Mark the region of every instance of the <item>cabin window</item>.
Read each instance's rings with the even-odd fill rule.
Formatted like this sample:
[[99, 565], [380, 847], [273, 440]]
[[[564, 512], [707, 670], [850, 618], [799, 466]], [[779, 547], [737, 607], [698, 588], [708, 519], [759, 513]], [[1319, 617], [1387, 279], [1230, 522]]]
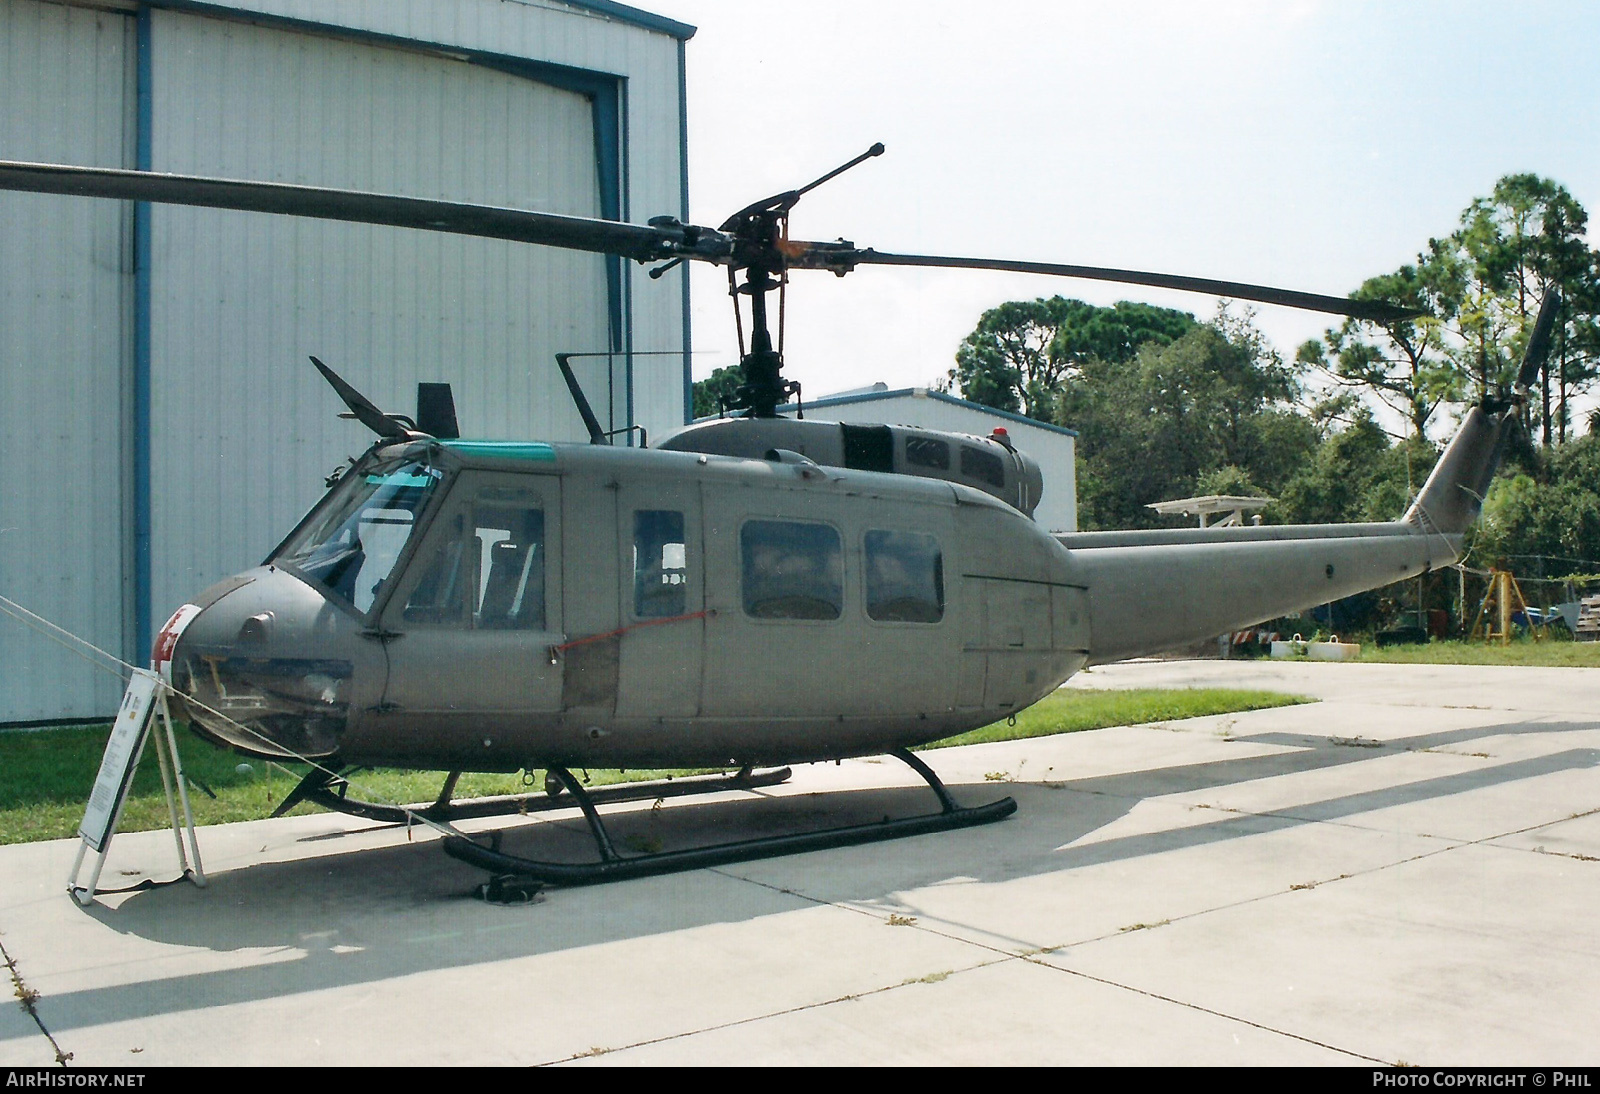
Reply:
[[443, 517], [432, 539], [433, 547], [418, 559], [427, 567], [407, 601], [402, 617], [408, 622], [440, 624], [477, 629], [542, 630], [545, 626], [545, 572], [544, 512], [537, 498], [513, 488], [487, 488], [480, 490], [470, 506]]
[[418, 515], [435, 491], [444, 474], [421, 459], [392, 459], [375, 462], [345, 476], [309, 519], [270, 561], [287, 567], [319, 589], [350, 604], [363, 613], [370, 609], [408, 542]]
[[633, 552], [634, 572], [634, 615], [638, 618], [664, 618], [685, 614], [687, 599], [687, 559], [683, 513], [675, 511], [635, 511]]
[[843, 600], [843, 568], [841, 538], [836, 528], [823, 524], [780, 521], [748, 521], [741, 531], [744, 610], [750, 617], [766, 619], [834, 620], [841, 616]]
[[947, 471], [950, 465], [949, 445], [944, 441], [927, 438], [908, 437], [906, 441], [906, 460], [909, 465]]
[[961, 474], [965, 477], [999, 488], [1004, 488], [1006, 484], [1004, 463], [997, 454], [964, 444], [961, 448]]
[[873, 530], [865, 534], [866, 608], [870, 619], [886, 622], [935, 623], [942, 619], [944, 604], [942, 557], [938, 540], [934, 536], [921, 533]]

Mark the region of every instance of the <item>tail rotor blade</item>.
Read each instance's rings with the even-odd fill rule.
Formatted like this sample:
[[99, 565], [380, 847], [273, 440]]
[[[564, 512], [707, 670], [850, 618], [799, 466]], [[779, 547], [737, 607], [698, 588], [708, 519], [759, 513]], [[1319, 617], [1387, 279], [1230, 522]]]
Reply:
[[1520, 393], [1526, 392], [1537, 378], [1548, 355], [1554, 324], [1562, 301], [1558, 290], [1552, 287], [1547, 293], [1542, 304], [1526, 349], [1516, 384], [1516, 390]]

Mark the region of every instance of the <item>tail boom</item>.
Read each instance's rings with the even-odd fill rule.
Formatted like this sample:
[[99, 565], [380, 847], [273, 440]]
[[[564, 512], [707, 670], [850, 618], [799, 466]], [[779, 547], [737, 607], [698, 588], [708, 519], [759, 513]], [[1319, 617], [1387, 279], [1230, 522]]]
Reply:
[[1395, 521], [1385, 534], [1248, 541], [1171, 543], [1073, 550], [1073, 580], [1087, 586], [1092, 630], [1089, 664], [1100, 664], [1151, 653], [1226, 633], [1261, 621], [1412, 577], [1458, 560], [1462, 537], [1430, 534]]
[[1462, 555], [1464, 534], [1477, 517], [1516, 418], [1516, 400], [1473, 407], [1403, 518], [1388, 523], [1174, 529], [1072, 534], [1057, 537], [1071, 559], [1072, 581], [1088, 589], [1092, 630], [1089, 664], [1104, 663], [1183, 645], [1454, 564]]

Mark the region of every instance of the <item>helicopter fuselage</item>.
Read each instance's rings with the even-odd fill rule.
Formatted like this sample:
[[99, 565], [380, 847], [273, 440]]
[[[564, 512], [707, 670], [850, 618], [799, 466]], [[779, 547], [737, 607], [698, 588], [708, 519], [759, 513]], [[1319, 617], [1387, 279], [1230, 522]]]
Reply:
[[357, 463], [264, 565], [213, 587], [165, 635], [169, 673], [199, 730], [244, 752], [439, 769], [508, 770], [539, 765], [647, 767], [794, 762], [882, 752], [988, 724], [1035, 702], [1083, 665], [1091, 650], [1086, 588], [1073, 581], [1069, 553], [1021, 513], [977, 489], [937, 480], [824, 467], [790, 453], [768, 460], [596, 446], [451, 441], [378, 447]]
[[378, 444], [356, 463], [262, 566], [217, 584], [174, 615], [157, 639], [154, 657], [203, 734], [247, 753], [450, 770], [503, 770], [547, 766], [665, 767], [779, 764], [874, 754], [925, 743], [1002, 719], [1042, 698], [1082, 667], [1173, 647], [1454, 563], [1511, 417], [1491, 408], [1472, 409], [1409, 512], [1396, 522], [1049, 535], [1013, 506], [959, 481], [827, 466], [791, 450], [771, 449], [765, 458], [585, 445], [421, 439]]

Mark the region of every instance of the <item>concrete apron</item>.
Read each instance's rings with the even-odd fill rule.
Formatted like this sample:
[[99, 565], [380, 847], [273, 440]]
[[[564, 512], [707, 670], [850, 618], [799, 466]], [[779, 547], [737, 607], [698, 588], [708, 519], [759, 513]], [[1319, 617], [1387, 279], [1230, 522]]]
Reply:
[[[64, 891], [75, 842], [0, 847], [0, 941], [36, 1000], [37, 1021], [16, 1003], [0, 1005], [0, 1065], [51, 1065], [58, 1045], [77, 1065], [687, 1063], [1595, 1064], [1600, 1061], [1600, 931], [1600, 670], [1156, 661], [1098, 668], [1071, 686], [1262, 685], [1322, 698], [1312, 705], [933, 752], [927, 757], [964, 804], [1014, 794], [1019, 815], [985, 828], [547, 894], [537, 905], [492, 907], [468, 895], [484, 875], [443, 855], [431, 835], [322, 815], [203, 828], [200, 837], [211, 887], [170, 886], [78, 907]], [[791, 785], [762, 795], [637, 807], [615, 830], [636, 848], [755, 835], [797, 821], [862, 818], [931, 808], [931, 796], [902, 765], [888, 759], [799, 768]], [[171, 835], [157, 832], [117, 836], [102, 885], [171, 876]], [[582, 824], [563, 814], [506, 837], [513, 854], [585, 854]]]

